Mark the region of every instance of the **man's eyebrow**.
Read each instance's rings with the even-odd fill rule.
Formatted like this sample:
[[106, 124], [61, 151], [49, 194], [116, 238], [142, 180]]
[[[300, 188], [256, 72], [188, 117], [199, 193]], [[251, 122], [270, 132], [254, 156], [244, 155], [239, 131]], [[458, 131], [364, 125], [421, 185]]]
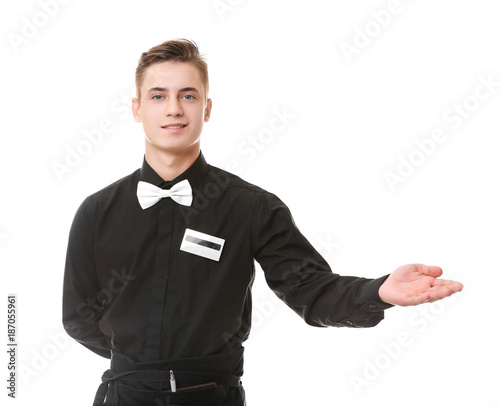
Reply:
[[[155, 92], [163, 92], [167, 91], [167, 88], [163, 87], [154, 87], [150, 89], [149, 88], [148, 93]], [[178, 92], [188, 92], [188, 91], [200, 93], [199, 92], [195, 87], [186, 87], [178, 90], [180, 91]]]
[[180, 88], [180, 92], [195, 92], [199, 93], [199, 91], [194, 87], [186, 87], [181, 89]]
[[148, 93], [155, 92], [163, 92], [167, 90], [166, 88], [160, 87], [153, 87], [148, 90]]

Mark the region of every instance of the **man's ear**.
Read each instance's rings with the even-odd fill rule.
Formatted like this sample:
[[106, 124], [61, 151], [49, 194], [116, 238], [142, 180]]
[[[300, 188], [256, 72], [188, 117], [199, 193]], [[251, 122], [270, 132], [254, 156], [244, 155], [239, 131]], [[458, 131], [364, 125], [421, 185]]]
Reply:
[[204, 122], [208, 122], [210, 118], [212, 106], [212, 99], [208, 98], [210, 99], [207, 99], [207, 105], [205, 108], [204, 118]]
[[132, 101], [132, 110], [134, 118], [136, 122], [142, 122], [142, 120], [140, 112], [140, 101], [137, 99], [139, 98], [133, 98]]

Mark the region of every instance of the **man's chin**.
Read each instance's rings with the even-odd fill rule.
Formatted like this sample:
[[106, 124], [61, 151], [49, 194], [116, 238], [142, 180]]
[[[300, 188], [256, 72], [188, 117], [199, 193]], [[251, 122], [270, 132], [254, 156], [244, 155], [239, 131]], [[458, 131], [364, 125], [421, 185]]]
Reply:
[[200, 148], [199, 141], [193, 144], [189, 144], [177, 142], [162, 143], [158, 143], [154, 144], [146, 140], [146, 152], [149, 152], [157, 154], [180, 155], [187, 155], [199, 151]]

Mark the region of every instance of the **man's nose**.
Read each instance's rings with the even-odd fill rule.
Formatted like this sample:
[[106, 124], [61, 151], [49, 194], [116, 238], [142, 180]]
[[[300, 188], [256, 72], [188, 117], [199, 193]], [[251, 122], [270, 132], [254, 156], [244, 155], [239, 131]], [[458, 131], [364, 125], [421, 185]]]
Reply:
[[166, 105], [165, 114], [167, 116], [173, 116], [182, 115], [182, 109], [179, 100], [175, 99], [172, 99], [167, 101]]

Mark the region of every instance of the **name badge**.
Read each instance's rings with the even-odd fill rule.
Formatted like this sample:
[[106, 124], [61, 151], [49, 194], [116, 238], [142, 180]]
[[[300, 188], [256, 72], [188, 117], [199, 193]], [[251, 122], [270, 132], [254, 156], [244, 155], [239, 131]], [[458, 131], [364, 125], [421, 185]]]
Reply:
[[225, 240], [220, 238], [199, 232], [190, 229], [186, 229], [180, 249], [180, 250], [216, 261], [219, 261]]

